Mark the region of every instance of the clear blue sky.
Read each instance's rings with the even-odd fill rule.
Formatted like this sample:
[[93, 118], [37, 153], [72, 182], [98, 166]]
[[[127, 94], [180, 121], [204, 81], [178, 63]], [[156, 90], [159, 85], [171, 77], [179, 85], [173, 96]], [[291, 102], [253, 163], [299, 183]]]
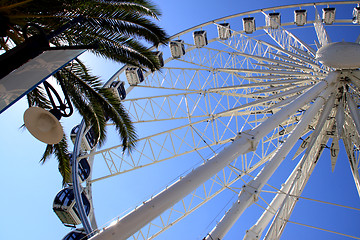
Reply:
[[[33, 240], [46, 239], [60, 239], [71, 230], [63, 226], [52, 210], [52, 205], [55, 195], [61, 188], [61, 179], [57, 169], [57, 162], [53, 158], [43, 165], [38, 164], [46, 145], [34, 139], [27, 131], [19, 129], [23, 122], [23, 114], [26, 109], [26, 104], [23, 99], [0, 115], [0, 127], [2, 135], [0, 142], [0, 153], [2, 164], [0, 171], [0, 178], [2, 194], [0, 194], [0, 239], [8, 240], [25, 239]], [[157, 0], [156, 2], [163, 13], [159, 24], [171, 35], [191, 27], [207, 21], [245, 11], [280, 5], [291, 4], [290, 0], [273, 1], [263, 0], [259, 1], [229, 0], [199, 0], [195, 1], [185, 0], [181, 1], [167, 0]], [[314, 198], [335, 200], [342, 199], [350, 205], [360, 208], [359, 201], [348, 166], [346, 158], [339, 160], [335, 173], [331, 173], [329, 159], [325, 159], [319, 163], [318, 169], [325, 169], [315, 173], [311, 180], [315, 190], [309, 192], [305, 191], [305, 195], [309, 193]], [[106, 61], [89, 58], [89, 66], [105, 81], [122, 66]], [[346, 212], [336, 213], [343, 222], [346, 230], [346, 225], [350, 228], [354, 226], [346, 223], [355, 221], [359, 224], [360, 213]], [[69, 119], [62, 119], [65, 132], [69, 133], [72, 127], [80, 122], [79, 117], [74, 116]], [[289, 224], [288, 228], [299, 231], [299, 239], [314, 239], [307, 236], [301, 236], [301, 228]], [[295, 212], [301, 220], [305, 212]], [[179, 235], [171, 239], [181, 239], [181, 232], [177, 232]], [[354, 229], [348, 229], [350, 233], [354, 233]], [[360, 230], [357, 230], [357, 236], [360, 236]], [[312, 2], [310, 1], [296, 1], [300, 2]], [[332, 192], [337, 192], [336, 197]], [[328, 235], [330, 239], [333, 235]]]

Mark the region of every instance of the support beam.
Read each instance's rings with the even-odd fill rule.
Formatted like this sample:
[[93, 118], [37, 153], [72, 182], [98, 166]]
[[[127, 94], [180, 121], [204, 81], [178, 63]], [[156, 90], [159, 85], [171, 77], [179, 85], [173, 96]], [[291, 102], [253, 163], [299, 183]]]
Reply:
[[333, 83], [329, 87], [325, 89], [312, 105], [305, 113], [303, 117], [291, 133], [286, 141], [269, 161], [255, 178], [246, 185], [243, 188], [239, 195], [237, 202], [234, 203], [230, 209], [213, 230], [207, 235], [206, 240], [217, 239], [222, 239], [235, 223], [245, 210], [247, 208], [255, 202], [256, 202], [259, 194], [262, 188], [270, 178], [288, 154], [296, 142], [302, 135], [314, 117], [322, 107], [326, 101], [326, 98], [334, 91], [336, 84], [334, 83], [338, 76], [338, 73], [333, 72], [328, 75], [326, 81]]
[[315, 19], [314, 26], [317, 36], [320, 46], [321, 47], [326, 45], [331, 42], [331, 41], [329, 37], [322, 21], [322, 19], [319, 14], [315, 5], [314, 4], [315, 10]]
[[281, 188], [280, 190], [258, 220], [254, 226], [253, 226], [247, 231], [245, 236], [243, 240], [258, 240], [261, 236], [264, 230], [274, 216], [289, 192], [291, 185], [298, 173], [300, 165], [302, 164], [302, 160], [301, 160], [294, 169], [293, 171]]
[[158, 194], [150, 200], [147, 201], [142, 205], [118, 221], [112, 224], [90, 239], [93, 240], [123, 240], [128, 238], [139, 230], [152, 220], [196, 189], [200, 185], [205, 182], [239, 156], [256, 148], [258, 141], [268, 134], [281, 123], [287, 119], [300, 108], [308, 103], [318, 96], [323, 90], [332, 85], [337, 78], [338, 72], [332, 72], [325, 80], [317, 84], [305, 93], [301, 95], [295, 100], [280, 111], [274, 114], [261, 124], [246, 134], [241, 134], [241, 136], [230, 145], [224, 149], [217, 155], [208, 160], [207, 162], [195, 169], [189, 174]]
[[350, 111], [350, 115], [354, 122], [358, 133], [360, 136], [360, 116], [359, 111], [357, 105], [349, 93], [346, 93], [346, 99], [347, 105]]
[[[279, 208], [283, 203], [288, 193], [289, 195], [293, 188], [294, 184], [300, 177], [303, 169], [304, 161], [308, 161], [306, 156], [310, 156], [310, 151], [306, 151], [303, 157], [294, 169], [289, 177], [286, 182], [267, 208], [254, 226], [250, 228], [245, 237], [244, 240], [256, 240], [260, 238], [263, 231], [272, 219]], [[316, 129], [312, 135], [317, 137], [312, 137], [309, 145], [311, 146], [315, 145], [319, 135], [323, 131], [323, 127], [333, 107], [335, 98], [335, 94], [331, 94], [328, 101], [326, 103], [323, 111], [316, 127]], [[307, 149], [311, 149], [311, 147]]]

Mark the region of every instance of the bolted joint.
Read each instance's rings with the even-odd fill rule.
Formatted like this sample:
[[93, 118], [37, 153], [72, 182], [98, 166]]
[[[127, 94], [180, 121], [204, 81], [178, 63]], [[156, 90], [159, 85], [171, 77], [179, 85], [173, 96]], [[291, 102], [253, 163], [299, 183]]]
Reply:
[[235, 139], [239, 138], [241, 137], [246, 139], [246, 141], [250, 143], [250, 146], [247, 152], [254, 151], [255, 151], [259, 142], [259, 138], [258, 140], [255, 135], [252, 132], [252, 130], [245, 130], [247, 131], [240, 132]]
[[260, 195], [259, 186], [257, 186], [256, 182], [253, 180], [248, 183], [248, 184], [243, 187], [243, 191], [247, 193], [252, 200], [254, 202], [258, 201], [259, 195]]
[[255, 232], [253, 228], [255, 227], [253, 227], [251, 228], [250, 229], [246, 231], [246, 234], [243, 240], [258, 240], [259, 238], [259, 233]]

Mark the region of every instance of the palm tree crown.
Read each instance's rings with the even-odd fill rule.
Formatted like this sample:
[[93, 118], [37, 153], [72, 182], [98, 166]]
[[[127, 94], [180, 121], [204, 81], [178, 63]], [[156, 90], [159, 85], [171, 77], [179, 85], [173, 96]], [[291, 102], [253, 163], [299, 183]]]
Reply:
[[[96, 55], [122, 63], [139, 67], [144, 70], [148, 69], [152, 71], [158, 70], [161, 66], [159, 61], [148, 46], [152, 46], [166, 43], [167, 39], [166, 33], [152, 21], [160, 16], [159, 10], [148, 0], [86, 0], [55, 0], [51, 1], [41, 0], [27, 0], [16, 2], [8, 0], [0, 0], [0, 50], [6, 51], [25, 41], [26, 37], [38, 34], [40, 28], [46, 35], [59, 28], [74, 18], [80, 17], [84, 20], [72, 26], [50, 40], [51, 46], [72, 46], [96, 44], [98, 48], [90, 50]], [[68, 95], [70, 100], [85, 120], [87, 126], [94, 126], [95, 134], [98, 138], [100, 145], [104, 140], [106, 135], [105, 124], [107, 120], [113, 121], [122, 140], [124, 149], [131, 150], [135, 145], [137, 136], [133, 125], [127, 113], [120, 102], [110, 90], [103, 88], [99, 78], [91, 75], [89, 70], [80, 60], [77, 59], [60, 70], [54, 76]], [[63, 177], [65, 183], [70, 180], [70, 168], [66, 135], [59, 144], [47, 145], [41, 162], [45, 161], [52, 153], [59, 160], [59, 170]], [[43, 88], [39, 87], [27, 95], [29, 106], [37, 106], [50, 110], [52, 106]], [[35, 23], [36, 27], [32, 27]]]

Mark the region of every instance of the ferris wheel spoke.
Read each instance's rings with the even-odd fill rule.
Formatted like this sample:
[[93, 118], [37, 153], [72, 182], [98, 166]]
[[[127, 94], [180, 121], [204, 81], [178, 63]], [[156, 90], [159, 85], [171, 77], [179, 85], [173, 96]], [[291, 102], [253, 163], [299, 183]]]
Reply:
[[[317, 47], [325, 46], [331, 41], [327, 32], [341, 26], [353, 26], [350, 19], [336, 19], [332, 29], [324, 24], [315, 7], [324, 6], [326, 11], [334, 9], [321, 3], [311, 4], [299, 4], [251, 11], [211, 21], [184, 31], [170, 38], [170, 49], [160, 45], [156, 50], [156, 56], [168, 56], [161, 71], [147, 72], [127, 66], [118, 71], [106, 86], [119, 86], [118, 81], [128, 80], [130, 87], [118, 90], [121, 101], [139, 132], [139, 137], [135, 150], [124, 156], [119, 141], [110, 136], [104, 144], [82, 156], [95, 165], [84, 189], [92, 205], [92, 184], [108, 184], [117, 180], [97, 182], [106, 178], [132, 171], [128, 176], [146, 182], [140, 174], [170, 166], [176, 181], [115, 222], [99, 231], [92, 239], [153, 239], [169, 229], [165, 234], [172, 234], [172, 226], [182, 220], [191, 222], [191, 215], [197, 217], [201, 207], [206, 208], [216, 196], [223, 196], [218, 209], [213, 208], [209, 213], [216, 215], [206, 229], [214, 227], [207, 240], [222, 238], [231, 226], [250, 205], [255, 204], [265, 210], [254, 226], [248, 225], [245, 240], [259, 240], [265, 229], [269, 229], [265, 239], [279, 239], [290, 216], [321, 154], [329, 149], [333, 171], [341, 149], [339, 139], [343, 141], [356, 187], [360, 197], [360, 115], [358, 111], [360, 87], [360, 70], [332, 66], [320, 58], [306, 34], [318, 40]], [[278, 166], [285, 158], [290, 161], [294, 151], [293, 160], [299, 162], [280, 189], [267, 191], [268, 181], [277, 181], [284, 171]], [[276, 24], [269, 24], [269, 18], [281, 15], [287, 22]], [[214, 228], [215, 222], [228, 206], [230, 209]], [[360, 10], [355, 7], [354, 18], [359, 24]], [[95, 221], [94, 213], [92, 209], [88, 218]], [[115, 126], [109, 126], [108, 132], [115, 132]], [[243, 22], [243, 28], [239, 27], [239, 22]], [[327, 59], [338, 59], [335, 55]], [[331, 2], [337, 5], [345, 2]], [[182, 171], [180, 179], [178, 171]], [[325, 229], [321, 226], [313, 228]], [[129, 85], [125, 82], [121, 86]]]
[[330, 120], [326, 122], [324, 127], [320, 129], [318, 136], [313, 142], [315, 144], [310, 145], [302, 159], [300, 165], [293, 171], [296, 171], [296, 177], [291, 181], [291, 185], [289, 189], [289, 194], [286, 195], [281, 204], [280, 208], [277, 213], [264, 239], [280, 239], [283, 232], [292, 212], [293, 211], [298, 200], [298, 196], [300, 196], [314, 169], [324, 149], [324, 145], [328, 142], [329, 137], [326, 131], [331, 125], [332, 121]]
[[232, 126], [237, 122], [236, 117], [230, 117], [228, 118], [211, 118], [209, 121], [203, 120], [197, 122], [189, 123], [180, 127], [159, 133], [140, 139], [137, 144], [138, 147], [132, 152], [127, 155], [122, 155], [122, 146], [120, 145], [92, 153], [92, 155], [101, 155], [109, 171], [109, 175], [106, 175], [99, 178], [95, 177], [92, 181], [96, 181], [123, 173], [165, 161], [184, 155], [218, 145], [220, 146], [233, 141], [237, 135], [237, 130]]
[[[238, 87], [236, 86], [231, 87], [215, 88], [202, 91], [187, 93], [179, 93], [132, 99], [124, 102], [128, 109], [132, 114], [135, 123], [140, 122], [163, 121], [173, 119], [196, 118], [202, 118], [215, 114], [212, 112], [220, 112], [214, 115], [222, 116], [232, 114], [232, 112], [236, 112], [253, 106], [257, 106], [275, 99], [280, 99], [284, 97], [291, 97], [298, 94], [311, 86], [312, 85], [307, 85], [299, 87], [298, 85], [287, 85], [280, 87], [268, 87], [267, 89], [254, 91], [253, 93], [246, 93], [251, 86], [255, 89], [260, 86], [264, 86], [265, 84], [250, 84]], [[235, 107], [238, 102], [238, 97], [253, 99], [260, 98], [260, 99], [244, 104], [239, 104], [242, 106]], [[245, 88], [246, 92], [242, 93], [237, 92], [232, 94], [229, 90], [244, 89]], [[267, 92], [271, 92], [273, 94], [266, 97], [259, 95]], [[276, 85], [282, 83], [279, 81], [273, 83]], [[233, 105], [229, 106], [229, 102], [235, 102]], [[274, 92], [282, 90], [280, 93], [274, 94]], [[204, 104], [198, 104], [203, 99]], [[282, 103], [283, 105], [290, 101], [289, 100]], [[189, 104], [187, 107], [185, 103]], [[267, 84], [268, 86], [271, 82]], [[230, 99], [229, 97], [234, 97]]]
[[[308, 84], [311, 80], [308, 78], [288, 78], [290, 79], [280, 80], [272, 80], [265, 82], [258, 82], [246, 84], [237, 85], [225, 87], [213, 88], [208, 89], [207, 92], [218, 92], [230, 90], [244, 89], [253, 88], [268, 87], [281, 85], [290, 84]], [[270, 77], [268, 76], [263, 76], [266, 77]], [[259, 77], [261, 76], [257, 76], [255, 77]]]
[[345, 121], [346, 125], [344, 128], [343, 142], [346, 150], [350, 166], [350, 167], [353, 177], [359, 196], [360, 196], [360, 185], [359, 164], [359, 152], [358, 143], [359, 143], [357, 134], [354, 134], [355, 128], [354, 124], [350, 119], [347, 121]]
[[349, 143], [349, 139], [345, 139], [344, 141], [344, 145], [347, 153], [350, 165], [351, 170], [356, 187], [359, 195], [360, 197], [360, 183], [359, 166], [359, 159], [355, 157], [354, 150], [355, 152], [354, 147], [350, 141]]
[[[267, 162], [276, 151], [276, 149], [269, 153], [266, 150], [264, 156], [257, 156], [253, 153], [247, 154], [252, 156], [248, 158], [260, 158], [252, 167], [247, 168], [246, 158], [242, 157], [238, 159], [214, 176], [172, 207], [159, 216], [133, 235], [133, 239], [152, 239], [159, 235], [163, 232], [170, 228], [196, 210], [225, 190], [231, 190], [233, 185], [240, 180], [246, 182], [243, 177], [247, 176], [258, 169], [262, 165]], [[237, 188], [231, 191], [237, 192]], [[239, 166], [241, 169], [235, 166]]]
[[249, 139], [261, 139], [270, 133], [279, 124], [287, 119], [289, 115], [293, 114], [302, 106], [308, 103], [321, 92], [324, 91], [321, 95], [316, 101], [320, 101], [324, 100], [322, 95], [332, 91], [332, 86], [338, 75], [337, 73], [332, 73], [324, 81], [319, 83], [298, 98], [298, 101], [294, 101], [288, 106], [268, 119], [260, 125], [250, 131], [239, 138], [218, 154], [172, 185], [167, 190], [162, 192], [155, 196], [152, 200], [145, 203], [135, 210], [125, 216], [110, 228], [105, 229], [99, 234], [94, 237], [94, 240], [103, 237], [116, 236], [125, 239], [131, 236], [144, 226], [168, 209], [181, 199], [189, 194], [199, 186], [204, 183], [220, 170], [229, 164], [237, 157], [247, 152], [257, 145]]
[[[241, 56], [245, 58], [244, 60], [249, 59], [253, 59], [260, 62], [264, 62], [262, 61], [278, 64], [295, 68], [307, 72], [315, 70], [317, 71], [320, 69], [318, 65], [314, 61], [309, 59], [310, 58], [303, 57], [297, 54], [274, 47], [277, 50], [274, 52], [270, 52], [268, 48], [264, 51], [261, 47], [259, 51], [256, 51], [257, 54], [253, 54], [239, 51], [236, 47], [233, 47], [224, 43], [223, 44], [230, 47], [237, 52], [231, 54], [234, 54], [238, 56]], [[265, 57], [266, 53], [270, 54], [269, 57]], [[275, 57], [281, 58], [281, 60], [275, 59]], [[315, 72], [318, 76], [318, 74], [322, 75], [321, 73]], [[279, 51], [284, 54], [278, 54]], [[291, 58], [287, 56], [293, 57]]]
[[[264, 30], [279, 46], [288, 51], [294, 50], [306, 56], [314, 58], [316, 54], [316, 51], [311, 47], [293, 34], [285, 29], [279, 25], [275, 28], [264, 28]], [[272, 21], [267, 13], [263, 12], [263, 13], [267, 19]], [[304, 51], [305, 48], [308, 51]]]
[[[99, 178], [95, 177], [92, 181], [96, 181], [137, 169], [152, 165], [184, 155], [218, 145], [220, 146], [224, 144], [232, 142], [236, 137], [240, 129], [238, 129], [237, 118], [242, 116], [241, 114], [229, 114], [230, 117], [219, 117], [215, 115], [211, 118], [194, 122], [140, 139], [137, 144], [137, 149], [125, 156], [121, 153], [122, 145], [114, 146], [108, 149], [103, 149], [92, 154], [89, 156], [97, 155], [101, 155], [109, 170], [109, 174]], [[244, 111], [243, 116], [250, 116], [252, 112]], [[249, 122], [249, 128], [253, 128], [255, 125]], [[167, 142], [173, 143], [171, 145], [165, 144]], [[191, 131], [195, 128], [195, 132]], [[227, 138], [230, 134], [231, 138]], [[82, 156], [87, 158], [87, 155]]]
[[272, 64], [256, 63], [253, 64], [253, 65], [266, 68], [270, 70], [287, 71], [294, 71], [295, 69], [291, 67], [285, 66], [276, 65]]
[[286, 66], [301, 70], [305, 71], [306, 72], [313, 71], [313, 69], [311, 67], [307, 66], [303, 63], [298, 61], [294, 61], [293, 59], [286, 58], [281, 60], [277, 59], [274, 58], [275, 54], [269, 54], [269, 56], [267, 57], [262, 56], [254, 55], [243, 53], [238, 52], [233, 54], [236, 55], [246, 57], [255, 60], [259, 62], [266, 62], [276, 64], [283, 66]]
[[315, 29], [319, 44], [320, 47], [324, 46], [331, 42], [325, 27], [316, 7], [315, 5], [315, 15], [314, 28]]
[[348, 93], [345, 94], [347, 101], [347, 106], [349, 110], [350, 115], [353, 120], [358, 134], [360, 134], [360, 116], [359, 114], [357, 105], [350, 94]]
[[[293, 50], [304, 57], [305, 57], [309, 59], [313, 59], [315, 57], [315, 53], [316, 53], [314, 49], [310, 47], [309, 47], [305, 49], [308, 51], [305, 51], [305, 50], [298, 47], [292, 46], [290, 46]], [[312, 49], [310, 50], [308, 50], [308, 48]]]
[[[313, 133], [310, 139], [309, 146], [306, 150], [304, 155], [300, 162], [292, 173], [297, 176], [291, 180], [291, 187], [288, 188], [289, 195], [276, 197], [274, 198], [272, 207], [276, 210], [280, 207], [280, 208], [264, 239], [279, 239], [288, 220], [294, 208], [297, 201], [297, 196], [300, 196], [324, 149], [330, 137], [328, 133], [330, 128], [332, 128], [334, 121], [334, 117], [335, 111], [332, 110], [335, 99], [335, 95], [333, 93], [332, 95], [325, 105], [324, 109], [320, 117], [316, 126], [316, 129]], [[269, 218], [267, 218], [263, 224], [268, 224]], [[281, 208], [279, 205], [281, 202]], [[265, 215], [270, 213], [264, 213]]]
[[[125, 107], [132, 113], [131, 115], [134, 123], [152, 122], [187, 119], [200, 119], [208, 121], [221, 116], [229, 116], [233, 115], [238, 116], [248, 114], [238, 111], [245, 109], [251, 110], [250, 108], [272, 100], [277, 98], [289, 96], [296, 94], [309, 87], [307, 86], [294, 89], [268, 97], [261, 97], [261, 99], [245, 104], [239, 102], [239, 97], [251, 100], [258, 99], [260, 93], [255, 93], [251, 94], [247, 93], [233, 93], [225, 91], [209, 91], [204, 94], [178, 94], [171, 96], [159, 96], [148, 98], [136, 99], [126, 102]], [[203, 104], [199, 104], [201, 100]]]
[[294, 63], [298, 61], [299, 61], [306, 66], [308, 66], [316, 71], [317, 72], [313, 72], [317, 75], [321, 75], [326, 76], [320, 72], [321, 69], [314, 61], [305, 57], [303, 57], [298, 54], [297, 54], [290, 52], [287, 51], [285, 54], [274, 53], [270, 53], [270, 54], [283, 60], [284, 61], [288, 61]]
[[[292, 62], [296, 61], [300, 61], [301, 63], [314, 69], [320, 69], [318, 65], [314, 60], [315, 59], [310, 59], [302, 56], [296, 53], [290, 51], [280, 45], [280, 47], [278, 47], [268, 42], [257, 41], [257, 44], [261, 45], [265, 45], [274, 51], [266, 51], [268, 52], [283, 59], [284, 60], [292, 61]], [[288, 57], [284, 56], [286, 55], [290, 57]]]
[[[204, 96], [201, 92], [193, 92], [189, 93], [180, 93], [142, 98], [138, 98], [132, 99], [127, 102], [124, 102], [124, 104], [127, 109], [131, 114], [134, 123], [142, 122], [161, 121], [173, 120], [187, 118], [189, 117], [194, 118], [203, 118], [209, 116], [211, 113], [208, 112], [208, 104]], [[205, 104], [196, 104], [201, 100], [205, 100]], [[191, 105], [189, 110], [186, 106], [186, 102]]]
[[[244, 109], [255, 106], [259, 106], [259, 105], [263, 106], [263, 104], [272, 100], [277, 99], [288, 96], [290, 97], [294, 95], [298, 95], [298, 93], [299, 93], [311, 87], [312, 86], [302, 86], [304, 87], [299, 87], [286, 91], [282, 92], [278, 94], [271, 95], [268, 97], [261, 98], [257, 100], [244, 104], [238, 107], [233, 108], [223, 112], [218, 113], [217, 115], [222, 116], [230, 113], [237, 112]], [[267, 109], [263, 109], [263, 111], [267, 111]]]
[[279, 99], [281, 101], [276, 102], [267, 109], [269, 111], [276, 111], [276, 110], [281, 108], [281, 107], [285, 106], [297, 98], [297, 93], [296, 95], [292, 95], [291, 97], [291, 95], [285, 98], [283, 97]]
[[313, 77], [314, 75], [308, 73], [295, 71], [284, 71], [278, 70], [258, 69], [250, 69], [232, 68], [218, 68], [213, 70], [223, 72], [242, 73], [248, 73], [252, 74], [256, 73], [261, 74], [266, 74], [285, 75], [289, 77], [299, 77], [297, 76], [304, 77]]
[[[201, 69], [192, 67], [190, 68], [168, 67], [164, 69], [164, 73], [155, 72], [147, 77], [142, 86], [139, 85], [139, 87], [145, 87], [162, 89], [167, 90], [195, 91], [197, 91], [211, 87], [215, 87], [218, 86], [218, 82], [216, 78], [211, 78], [212, 73], [205, 69], [202, 74], [198, 74]], [[208, 73], [206, 77], [201, 77], [204, 73]]]
[[229, 55], [229, 51], [221, 49], [216, 49], [207, 47], [203, 47], [203, 48], [188, 52], [183, 58], [178, 60], [179, 61], [194, 66], [203, 67], [207, 68], [212, 69], [213, 66], [232, 66], [234, 63], [233, 59], [231, 55]]
[[273, 218], [280, 207], [285, 198], [289, 193], [290, 188], [294, 185], [294, 181], [298, 174], [301, 165], [303, 165], [303, 158], [297, 165], [292, 172], [288, 178], [271, 202], [267, 207], [261, 216], [258, 220], [250, 229], [246, 231], [246, 234], [243, 240], [252, 240], [258, 238], [260, 238], [264, 230]]
[[331, 88], [321, 93], [321, 97], [318, 98], [309, 110], [307, 110], [303, 118], [296, 127], [293, 132], [289, 136], [285, 142], [272, 158], [267, 165], [265, 165], [261, 172], [256, 176], [254, 180], [245, 185], [239, 195], [237, 200], [212, 231], [208, 235], [206, 239], [217, 238], [221, 239], [229, 230], [246, 209], [254, 203], [257, 199], [258, 195], [262, 188], [275, 171], [282, 161], [292, 148], [305, 129], [306, 129], [313, 117], [323, 105], [327, 96], [331, 93]]

